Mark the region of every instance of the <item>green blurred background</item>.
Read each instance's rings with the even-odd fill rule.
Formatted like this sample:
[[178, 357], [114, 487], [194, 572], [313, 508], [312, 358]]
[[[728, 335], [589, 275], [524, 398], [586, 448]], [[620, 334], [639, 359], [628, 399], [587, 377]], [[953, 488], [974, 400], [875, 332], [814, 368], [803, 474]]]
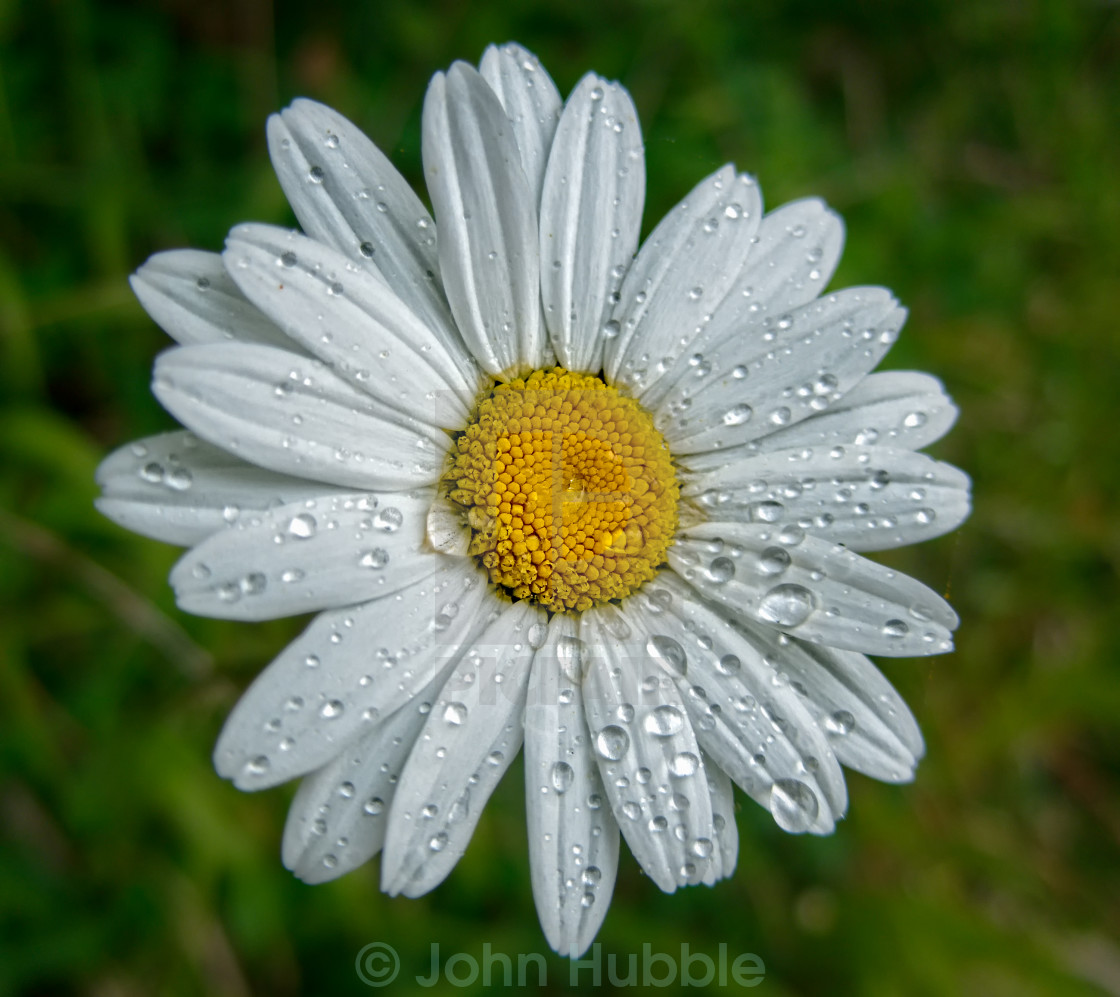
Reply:
[[[849, 245], [835, 284], [886, 283], [912, 308], [908, 328], [886, 365], [938, 373], [963, 408], [957, 430], [933, 450], [974, 475], [976, 513], [958, 534], [883, 557], [950, 595], [963, 620], [955, 655], [884, 664], [922, 723], [929, 749], [914, 786], [889, 787], [852, 775], [850, 816], [829, 839], [784, 836], [750, 801], [740, 800], [740, 869], [731, 881], [663, 897], [624, 854], [612, 909], [599, 939], [605, 952], [667, 951], [756, 952], [768, 967], [761, 994], [1120, 994], [1120, 692], [1117, 631], [1120, 213], [1120, 7], [1102, 0], [773, 3], [554, 0], [553, 4], [369, 3], [174, 0], [152, 3], [0, 1], [0, 593], [0, 994], [342, 995], [368, 992], [353, 972], [358, 949], [380, 939], [401, 952], [400, 993], [426, 966], [431, 941], [448, 954], [547, 952], [530, 899], [520, 763], [498, 789], [463, 860], [444, 886], [418, 902], [379, 895], [376, 862], [332, 885], [306, 888], [281, 868], [277, 850], [290, 789], [241, 796], [211, 771], [210, 746], [239, 691], [303, 624], [240, 625], [189, 618], [177, 611], [165, 580], [176, 550], [126, 534], [93, 512], [93, 468], [109, 447], [173, 426], [148, 393], [149, 364], [168, 341], [132, 299], [125, 278], [152, 252], [181, 245], [216, 249], [239, 220], [292, 221], [267, 160], [264, 118], [300, 94], [329, 102], [367, 130], [412, 181], [420, 181], [419, 112], [428, 76], [458, 57], [477, 62], [487, 42], [517, 39], [537, 52], [565, 94], [588, 67], [620, 80], [633, 92], [646, 134], [649, 186], [645, 231], [699, 179], [729, 159], [758, 176], [770, 204], [822, 194], [847, 218]], [[567, 963], [548, 954], [549, 988], [567, 989]]]

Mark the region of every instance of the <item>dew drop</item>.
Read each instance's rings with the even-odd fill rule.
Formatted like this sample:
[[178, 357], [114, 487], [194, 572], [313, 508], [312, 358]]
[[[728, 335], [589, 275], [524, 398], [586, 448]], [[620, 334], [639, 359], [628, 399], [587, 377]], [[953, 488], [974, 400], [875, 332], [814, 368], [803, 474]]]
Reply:
[[909, 632], [909, 627], [903, 620], [893, 619], [886, 622], [882, 628], [882, 633], [886, 636], [892, 638], [904, 638]]
[[759, 555], [758, 566], [760, 573], [771, 576], [781, 574], [789, 568], [791, 563], [791, 558], [789, 554], [783, 547], [768, 547]]
[[819, 814], [819, 805], [816, 795], [805, 783], [792, 779], [779, 779], [771, 787], [769, 806], [775, 821], [783, 830], [793, 833], [803, 833], [809, 829]]
[[729, 581], [734, 577], [736, 569], [734, 561], [727, 557], [717, 557], [711, 561], [707, 570], [708, 576], [711, 581], [716, 584], [724, 584]]
[[550, 781], [553, 788], [558, 794], [562, 794], [570, 788], [574, 779], [574, 771], [568, 763], [561, 761], [556, 763], [551, 767]]
[[722, 420], [725, 425], [734, 426], [745, 424], [751, 417], [753, 413], [751, 406], [745, 403], [741, 403], [726, 411], [723, 415]]
[[388, 563], [390, 559], [389, 553], [383, 548], [374, 548], [364, 553], [359, 560], [361, 566], [373, 569], [379, 569], [385, 567]]
[[661, 635], [653, 635], [647, 643], [647, 651], [674, 671], [681, 675], [685, 674], [687, 663], [686, 653], [680, 643], [672, 637]]
[[690, 752], [681, 752], [674, 756], [670, 763], [669, 768], [671, 774], [679, 778], [689, 777], [695, 774], [698, 770], [700, 766], [700, 761], [697, 755]]
[[386, 532], [393, 532], [400, 528], [403, 523], [403, 515], [399, 509], [395, 507], [388, 507], [379, 511], [374, 518], [374, 525], [378, 528]]
[[844, 710], [839, 710], [832, 713], [825, 721], [825, 727], [829, 732], [839, 735], [845, 735], [851, 732], [857, 724], [854, 716], [850, 711]]
[[799, 625], [805, 621], [815, 608], [815, 600], [813, 594], [803, 586], [795, 584], [782, 584], [770, 589], [762, 599], [759, 605], [759, 615], [764, 621], [782, 626], [791, 627]]
[[612, 724], [606, 726], [599, 731], [595, 742], [598, 753], [605, 759], [609, 761], [618, 761], [624, 756], [629, 748], [630, 742], [629, 736], [623, 728], [617, 725]]
[[643, 722], [643, 726], [646, 732], [657, 737], [670, 737], [680, 732], [684, 725], [684, 716], [678, 708], [672, 705], [665, 704], [655, 708], [646, 715]]
[[341, 716], [345, 709], [345, 705], [339, 700], [330, 700], [321, 707], [320, 714], [324, 719], [336, 719]]
[[293, 517], [290, 521], [287, 528], [288, 533], [293, 537], [300, 539], [307, 539], [311, 537], [315, 534], [317, 527], [317, 521], [313, 515], [306, 513], [302, 513]]
[[467, 706], [460, 702], [449, 702], [445, 708], [443, 714], [443, 720], [450, 726], [460, 726], [466, 722], [468, 714]]

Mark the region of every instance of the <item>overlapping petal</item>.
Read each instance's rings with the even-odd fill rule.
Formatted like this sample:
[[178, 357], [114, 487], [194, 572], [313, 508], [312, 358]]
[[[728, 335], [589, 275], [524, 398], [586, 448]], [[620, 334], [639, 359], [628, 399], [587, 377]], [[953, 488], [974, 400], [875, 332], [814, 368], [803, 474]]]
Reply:
[[422, 323], [375, 271], [367, 271], [330, 248], [299, 234], [266, 225], [241, 225], [229, 234], [224, 259], [243, 293], [294, 340], [361, 391], [400, 413], [414, 413], [435, 425], [456, 428], [465, 422], [481, 383], [457, 350], [448, 349], [438, 336]]
[[912, 451], [878, 446], [835, 446], [772, 451], [755, 457], [725, 456], [718, 450], [681, 462], [693, 471], [681, 492], [701, 505], [706, 516], [716, 520], [766, 523], [793, 541], [799, 530], [860, 551], [880, 550], [910, 544], [941, 535], [959, 526], [969, 512], [969, 478], [957, 468]]
[[480, 73], [497, 96], [513, 127], [516, 143], [534, 207], [539, 205], [546, 167], [561, 113], [562, 101], [554, 82], [535, 55], [514, 42], [499, 47], [489, 45], [480, 63]]
[[951, 633], [959, 621], [951, 607], [932, 590], [913, 579], [864, 558], [843, 547], [805, 534], [784, 537], [767, 523], [711, 522], [684, 529], [669, 554], [670, 565], [703, 597], [722, 607], [727, 613], [773, 626], [802, 639], [837, 647], [895, 657], [944, 653], [952, 648]]
[[423, 110], [423, 155], [425, 174], [440, 230], [439, 261], [448, 299], [460, 332], [475, 358], [490, 375], [501, 376], [538, 367], [546, 352], [540, 321], [537, 214], [512, 126], [495, 93], [476, 70], [464, 63], [455, 63], [446, 75], [437, 73], [429, 86]]
[[534, 653], [547, 638], [546, 614], [539, 607], [521, 601], [505, 608], [456, 664], [431, 711], [403, 770], [392, 808], [382, 864], [382, 888], [392, 895], [420, 896], [441, 883], [464, 852], [488, 798], [521, 747], [528, 681]]
[[263, 470], [183, 430], [137, 440], [109, 454], [97, 469], [97, 480], [103, 495], [95, 501], [99, 511], [122, 526], [146, 536], [184, 546], [197, 544], [213, 533], [237, 522], [244, 514], [262, 511], [273, 506], [323, 497], [335, 491], [331, 486]]
[[178, 343], [183, 346], [234, 341], [265, 344], [291, 350], [299, 349], [278, 327], [247, 300], [225, 269], [220, 255], [194, 249], [180, 249], [158, 253], [149, 258], [130, 279], [131, 288], [148, 314]]
[[360, 604], [322, 613], [254, 680], [226, 721], [214, 752], [215, 768], [240, 788], [254, 790], [270, 787], [325, 765], [344, 745], [367, 733], [415, 699], [437, 675], [444, 674], [487, 623], [497, 605], [473, 562], [433, 557], [423, 559], [427, 573], [414, 582], [390, 588]]
[[582, 686], [584, 658], [575, 617], [557, 614], [550, 622], [547, 642], [535, 657], [529, 683], [525, 720], [526, 807], [532, 887], [541, 924], [550, 945], [558, 952], [577, 956], [587, 950], [606, 914], [616, 878], [619, 849], [619, 834], [587, 734]]
[[386, 283], [449, 348], [462, 351], [462, 343], [442, 292], [435, 226], [424, 205], [398, 171], [362, 131], [330, 107], [301, 98], [268, 121], [269, 148], [276, 174], [303, 230], [314, 239], [337, 250], [364, 268], [374, 267]]
[[722, 853], [717, 852], [710, 793], [700, 748], [682, 700], [671, 679], [663, 674], [648, 636], [637, 631], [625, 614], [608, 607], [586, 611], [580, 619], [580, 640], [588, 661], [583, 684], [584, 709], [600, 773], [622, 834], [645, 871], [664, 892], [672, 892], [679, 886], [716, 881], [722, 868]]
[[703, 181], [662, 220], [646, 240], [625, 277], [613, 315], [614, 322], [604, 346], [604, 369], [611, 380], [628, 385], [646, 405], [645, 392], [660, 379], [703, 329], [710, 317], [737, 285], [743, 267], [748, 263], [761, 217], [761, 195], [753, 178], [728, 165]]
[[681, 376], [655, 409], [655, 421], [675, 455], [685, 455], [736, 446], [800, 422], [825, 409], [861, 380], [882, 358], [894, 342], [907, 314], [884, 288], [848, 288], [763, 323], [754, 335], [734, 332], [705, 351], [689, 357], [690, 373]]
[[541, 288], [545, 317], [553, 348], [562, 366], [577, 371], [599, 371], [604, 342], [616, 326], [607, 326], [625, 274], [638, 243], [645, 190], [644, 154], [637, 112], [625, 89], [589, 73], [581, 80], [564, 107], [545, 174], [540, 223]]
[[676, 684], [702, 748], [751, 798], [770, 811], [785, 831], [828, 834], [846, 810], [847, 796], [843, 776], [827, 738], [789, 683], [780, 679], [776, 665], [781, 657], [768, 658], [731, 626], [724, 615], [701, 601], [681, 579], [666, 571], [629, 610], [639, 620], [656, 664]]
[[395, 494], [341, 493], [272, 508], [239, 520], [231, 529], [216, 533], [184, 554], [172, 570], [170, 580], [181, 608], [199, 615], [242, 620], [263, 620], [353, 604], [394, 592], [434, 572], [438, 557], [424, 550], [426, 513], [431, 492], [421, 491]]
[[254, 464], [282, 473], [343, 486], [390, 490], [435, 482], [441, 470], [448, 437], [430, 422], [389, 408], [340, 378], [321, 362], [276, 348], [243, 344], [181, 347], [164, 353], [156, 360], [152, 390], [163, 406], [200, 437], [235, 454], [245, 454]]

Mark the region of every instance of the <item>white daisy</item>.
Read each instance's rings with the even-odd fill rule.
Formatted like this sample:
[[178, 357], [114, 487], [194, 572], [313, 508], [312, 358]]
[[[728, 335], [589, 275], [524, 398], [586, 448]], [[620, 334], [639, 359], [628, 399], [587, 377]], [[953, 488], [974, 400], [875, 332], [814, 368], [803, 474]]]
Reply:
[[661, 890], [728, 877], [737, 861], [732, 781], [791, 832], [829, 833], [847, 808], [842, 764], [888, 782], [909, 781], [924, 745], [910, 711], [865, 654], [901, 656], [947, 652], [957, 617], [928, 587], [855, 554], [919, 541], [954, 529], [969, 512], [967, 476], [918, 452], [947, 431], [957, 412], [937, 380], [921, 373], [873, 373], [907, 315], [885, 288], [862, 287], [822, 294], [841, 253], [842, 222], [816, 198], [764, 213], [757, 183], [728, 165], [697, 185], [637, 250], [644, 193], [643, 147], [635, 108], [625, 89], [589, 73], [565, 103], [533, 55], [510, 44], [433, 77], [423, 108], [423, 159], [435, 220], [382, 153], [352, 124], [325, 106], [302, 99], [268, 122], [271, 158], [305, 234], [253, 223], [233, 228], [223, 255], [187, 250], [156, 254], [132, 279], [142, 305], [180, 345], [157, 358], [153, 391], [187, 430], [144, 439], [112, 454], [100, 468], [103, 513], [137, 532], [190, 547], [170, 576], [183, 609], [243, 621], [322, 611], [244, 694], [214, 752], [218, 772], [249, 790], [303, 776], [282, 841], [284, 863], [309, 883], [336, 878], [382, 851], [382, 888], [415, 897], [440, 884], [463, 853], [490, 793], [524, 743], [532, 885], [547, 941], [566, 955], [585, 951], [603, 921], [616, 875], [620, 835]]

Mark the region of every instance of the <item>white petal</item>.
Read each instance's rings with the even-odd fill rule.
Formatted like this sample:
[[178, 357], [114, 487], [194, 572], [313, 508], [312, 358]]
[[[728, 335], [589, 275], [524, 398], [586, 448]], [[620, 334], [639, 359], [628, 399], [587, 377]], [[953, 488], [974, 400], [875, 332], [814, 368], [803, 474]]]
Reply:
[[776, 530], [766, 524], [721, 522], [705, 523], [685, 530], [668, 553], [670, 565], [702, 595], [728, 610], [732, 615], [767, 624], [805, 640], [885, 656], [916, 656], [943, 653], [952, 649], [950, 632], [959, 622], [951, 607], [930, 589], [915, 580], [826, 541], [806, 535], [798, 544], [783, 543]]
[[235, 227], [227, 238], [226, 264], [242, 291], [292, 338], [365, 393], [402, 412], [412, 412], [434, 425], [461, 427], [467, 419], [479, 387], [479, 377], [471, 375], [459, 349], [452, 353], [380, 279], [326, 246], [294, 232], [267, 225], [252, 224]]
[[648, 646], [648, 635], [638, 634], [622, 613], [606, 606], [581, 615], [580, 635], [588, 660], [583, 690], [587, 721], [601, 775], [616, 818], [630, 849], [648, 875], [664, 892], [673, 892], [679, 886], [701, 882], [713, 883], [723, 860], [717, 856], [711, 802], [702, 755], [675, 684], [663, 671]]
[[446, 877], [465, 850], [487, 800], [521, 746], [528, 677], [534, 653], [547, 632], [545, 612], [524, 601], [511, 605], [487, 628], [452, 671], [404, 769], [391, 812], [382, 865], [382, 889], [392, 895], [419, 896], [434, 888]]
[[372, 263], [392, 289], [449, 348], [462, 348], [440, 286], [435, 226], [423, 204], [399, 172], [358, 127], [327, 106], [302, 98], [268, 121], [269, 150], [279, 181], [305, 233], [332, 247], [364, 266]]
[[677, 380], [656, 409], [655, 422], [675, 454], [689, 454], [743, 444], [820, 412], [861, 380], [882, 358], [896, 338], [907, 314], [884, 288], [848, 288], [776, 319], [769, 319], [751, 335], [733, 335], [692, 358], [692, 369]]
[[388, 815], [401, 771], [427, 716], [427, 711], [438, 692], [442, 672], [438, 677], [393, 715], [376, 724], [373, 730], [339, 752], [327, 765], [307, 777], [301, 784], [289, 810], [282, 843], [282, 856], [285, 866], [307, 883], [319, 883], [335, 879], [365, 863], [383, 847]]
[[152, 390], [163, 406], [197, 435], [258, 465], [283, 473], [345, 486], [387, 490], [434, 482], [440, 474], [449, 438], [429, 425], [387, 408], [345, 382], [318, 361], [269, 347], [239, 343], [176, 348], [156, 358]]
[[696, 501], [711, 521], [768, 522], [779, 535], [794, 538], [802, 531], [859, 551], [878, 550], [919, 542], [955, 529], [969, 513], [969, 478], [957, 468], [912, 451], [875, 446], [835, 446], [782, 450], [754, 457], [716, 451], [681, 460], [693, 473], [687, 476], [682, 494]]
[[237, 521], [243, 513], [326, 495], [335, 490], [331, 486], [261, 470], [183, 430], [134, 441], [110, 454], [98, 467], [96, 478], [104, 494], [96, 503], [99, 510], [110, 519], [135, 532], [174, 544], [190, 546]]
[[755, 244], [732, 294], [725, 299], [709, 327], [713, 336], [721, 336], [725, 331], [802, 307], [821, 294], [831, 278], [840, 259], [844, 240], [843, 220], [818, 198], [807, 198], [783, 205], [764, 217], [758, 230]]
[[537, 214], [522, 165], [513, 128], [493, 91], [473, 67], [457, 62], [446, 75], [437, 73], [431, 82], [424, 102], [422, 148], [425, 174], [440, 230], [439, 259], [450, 307], [468, 347], [485, 370], [495, 376], [538, 367], [545, 344], [540, 322], [537, 228]]
[[182, 345], [226, 342], [232, 340], [261, 343], [293, 350], [298, 348], [277, 327], [246, 299], [224, 268], [220, 255], [199, 250], [185, 249], [158, 253], [149, 258], [129, 280], [132, 288], [143, 307], [170, 336]]
[[264, 789], [321, 767], [345, 747], [416, 698], [436, 676], [446, 673], [489, 619], [496, 603], [474, 565], [467, 560], [426, 557], [427, 578], [362, 604], [323, 613], [262, 672], [243, 695], [225, 723], [213, 755], [217, 772], [244, 790]]
[[915, 450], [921, 449], [941, 438], [953, 424], [959, 412], [937, 378], [918, 372], [888, 371], [871, 373], [824, 411], [795, 425], [774, 432], [750, 445], [760, 452], [789, 448], [878, 443]]
[[570, 370], [599, 372], [606, 326], [622, 281], [638, 243], [645, 190], [644, 152], [637, 112], [626, 89], [589, 73], [582, 79], [566, 103], [545, 172], [540, 228], [541, 290], [551, 342], [562, 366]]
[[433, 573], [439, 556], [424, 550], [425, 518], [432, 493], [424, 491], [406, 494], [339, 494], [277, 507], [242, 518], [233, 528], [216, 533], [183, 555], [170, 574], [180, 608], [199, 615], [239, 620], [262, 620], [354, 604], [387, 595]]
[[916, 721], [902, 698], [879, 671], [864, 655], [794, 640], [757, 627], [744, 627], [743, 632], [762, 653], [777, 663], [786, 680], [803, 698], [803, 702], [827, 736], [840, 763], [880, 780], [894, 782], [911, 781], [917, 761], [924, 754], [924, 744]]
[[547, 642], [533, 660], [525, 717], [525, 759], [527, 824], [533, 892], [541, 925], [552, 949], [573, 958], [583, 953], [592, 942], [607, 912], [615, 883], [619, 848], [619, 831], [608, 804], [588, 738], [581, 687], [582, 667], [577, 620], [570, 614], [556, 614], [550, 622]]
[[713, 817], [713, 823], [721, 866], [717, 878], [729, 878], [734, 872], [737, 862], [739, 842], [735, 817], [735, 809], [731, 779], [712, 759], [705, 757], [705, 770], [707, 774]]
[[630, 608], [643, 629], [653, 660], [676, 683], [702, 748], [750, 797], [770, 811], [783, 829], [796, 833], [829, 834], [847, 808], [847, 793], [841, 769], [825, 735], [789, 683], [781, 680], [774, 666], [718, 612], [707, 606], [680, 580], [667, 571], [647, 587]]
[[699, 183], [660, 223], [644, 244], [625, 278], [613, 318], [620, 323], [618, 335], [605, 345], [605, 369], [611, 381], [625, 383], [637, 392], [639, 399], [687, 348], [734, 286], [750, 254], [761, 216], [761, 197], [754, 179], [728, 165]]
[[535, 55], [514, 42], [499, 47], [489, 45], [480, 63], [480, 73], [497, 96], [511, 123], [534, 206], [539, 205], [546, 165], [561, 112], [562, 101], [554, 83]]

